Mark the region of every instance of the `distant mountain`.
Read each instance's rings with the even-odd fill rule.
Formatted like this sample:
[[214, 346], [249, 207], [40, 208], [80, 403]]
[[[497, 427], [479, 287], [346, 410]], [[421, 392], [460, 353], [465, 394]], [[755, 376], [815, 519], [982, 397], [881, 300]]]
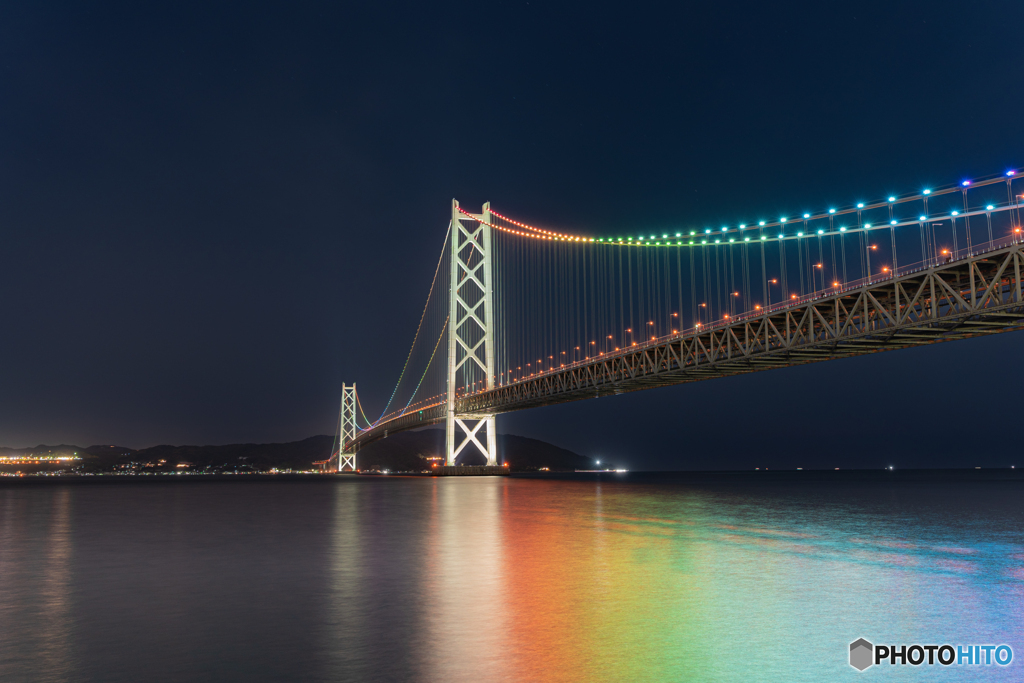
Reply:
[[[71, 445], [48, 446], [44, 445], [22, 449], [0, 447], [0, 455], [76, 454], [82, 458], [82, 468], [87, 471], [163, 471], [179, 469], [215, 471], [265, 471], [272, 468], [306, 470], [311, 468], [313, 462], [328, 459], [336, 437], [321, 435], [290, 443], [183, 446], [161, 445], [139, 450], [109, 445], [82, 447]], [[417, 471], [428, 470], [444, 452], [444, 431], [440, 429], [426, 429], [395, 434], [370, 444], [359, 452], [358, 461], [359, 468], [365, 470]], [[590, 459], [540, 440], [511, 435], [499, 435], [497, 444], [500, 463], [508, 463], [515, 470], [534, 470], [546, 467], [553, 471], [591, 468], [595, 465]], [[483, 455], [467, 452], [460, 456], [460, 464], [483, 464]]]

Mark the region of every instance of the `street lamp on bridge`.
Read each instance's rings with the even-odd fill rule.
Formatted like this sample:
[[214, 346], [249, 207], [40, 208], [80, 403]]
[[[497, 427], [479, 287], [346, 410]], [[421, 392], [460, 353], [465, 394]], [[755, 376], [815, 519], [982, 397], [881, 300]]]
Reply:
[[771, 308], [771, 302], [770, 298], [771, 294], [771, 285], [778, 284], [778, 281], [775, 277], [767, 282], [768, 307]]
[[870, 257], [871, 251], [877, 250], [877, 245], [869, 245], [866, 250], [867, 260], [866, 258], [867, 268], [867, 278], [870, 283], [871, 278], [871, 274]]

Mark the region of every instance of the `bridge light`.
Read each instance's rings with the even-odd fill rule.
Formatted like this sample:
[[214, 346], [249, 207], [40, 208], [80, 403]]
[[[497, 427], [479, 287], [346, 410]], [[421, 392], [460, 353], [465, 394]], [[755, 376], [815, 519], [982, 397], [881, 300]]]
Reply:
[[951, 212], [952, 217], [953, 216], [955, 216], [959, 215], [959, 212], [954, 210], [954, 211]]
[[780, 218], [780, 223], [784, 223], [783, 224], [787, 222], [787, 218], [783, 217], [784, 218]]
[[759, 226], [763, 226], [765, 225], [765, 221], [760, 221], [759, 224]]
[[823, 229], [819, 229], [817, 234], [821, 235], [824, 234], [824, 230]]
[[865, 224], [864, 227], [866, 229], [870, 229], [872, 227], [871, 224]]
[[690, 234], [692, 236], [696, 235], [696, 231], [692, 231], [691, 229]]
[[761, 238], [762, 242], [763, 241], [767, 239], [767, 237], [762, 235]]
[[677, 232], [675, 236], [678, 238], [679, 237], [681, 237], [681, 233]]
[[725, 226], [724, 226], [721, 228], [722, 232], [727, 232], [728, 228]]
[[930, 189], [926, 189], [924, 190], [923, 191], [923, 195], [927, 195], [931, 194], [931, 190]]
[[784, 234], [779, 234], [778, 237], [780, 240], [784, 238]]
[[864, 204], [862, 203], [858, 203], [856, 206], [856, 208], [860, 209], [864, 208]]
[[839, 228], [840, 232], [844, 232], [848, 229], [845, 227], [841, 227]]
[[805, 213], [803, 216], [804, 219], [808, 219], [810, 218], [810, 214], [809, 213]]
[[894, 196], [890, 196], [888, 199], [889, 203], [897, 201], [896, 200], [896, 198]]
[[746, 228], [746, 224], [741, 224], [740, 223], [739, 228], [742, 229]]
[[965, 187], [970, 185], [971, 183], [971, 181], [970, 180], [966, 180], [962, 182], [961, 185]]
[[986, 208], [987, 211], [990, 211], [994, 209], [994, 206], [992, 205], [987, 205]]
[[802, 232], [798, 232], [797, 235], [799, 237], [801, 237], [805, 234]]
[[713, 231], [709, 228], [708, 227], [705, 231], [706, 234], [709, 234]]
[[926, 221], [927, 219], [927, 217], [923, 215], [922, 215], [920, 216], [919, 217], [919, 221]]
[[747, 242], [751, 241], [750, 240], [750, 237], [745, 237], [744, 241]]
[[831, 207], [828, 211], [829, 214], [834, 214], [836, 213], [836, 209], [832, 208]]
[[702, 244], [706, 245], [707, 244], [707, 240], [705, 239], [706, 240], [702, 240], [701, 243]]
[[719, 244], [721, 241], [720, 239], [716, 239], [715, 242], [715, 244]]
[[889, 222], [891, 223], [890, 224], [894, 226], [897, 225], [898, 221], [897, 220], [893, 220]]
[[1013, 176], [1015, 175], [1015, 171], [1014, 170], [1010, 170], [1006, 172], [1006, 176]]

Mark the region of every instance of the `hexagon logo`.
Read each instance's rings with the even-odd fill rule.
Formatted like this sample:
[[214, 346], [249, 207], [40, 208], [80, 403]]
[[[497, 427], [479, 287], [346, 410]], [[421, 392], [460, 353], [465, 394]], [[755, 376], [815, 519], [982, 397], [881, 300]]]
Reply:
[[849, 664], [859, 671], [863, 671], [873, 665], [873, 644], [862, 638], [860, 638], [850, 644]]

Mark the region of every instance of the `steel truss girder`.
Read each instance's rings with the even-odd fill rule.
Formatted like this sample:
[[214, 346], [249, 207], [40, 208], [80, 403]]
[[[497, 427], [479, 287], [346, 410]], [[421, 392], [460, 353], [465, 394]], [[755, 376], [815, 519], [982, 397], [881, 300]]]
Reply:
[[459, 410], [497, 413], [731, 375], [1013, 330], [1024, 328], [1024, 306], [1020, 273], [1024, 260], [1021, 245], [1014, 245], [798, 304], [791, 307], [681, 335], [537, 377], [464, 397], [459, 402]]

